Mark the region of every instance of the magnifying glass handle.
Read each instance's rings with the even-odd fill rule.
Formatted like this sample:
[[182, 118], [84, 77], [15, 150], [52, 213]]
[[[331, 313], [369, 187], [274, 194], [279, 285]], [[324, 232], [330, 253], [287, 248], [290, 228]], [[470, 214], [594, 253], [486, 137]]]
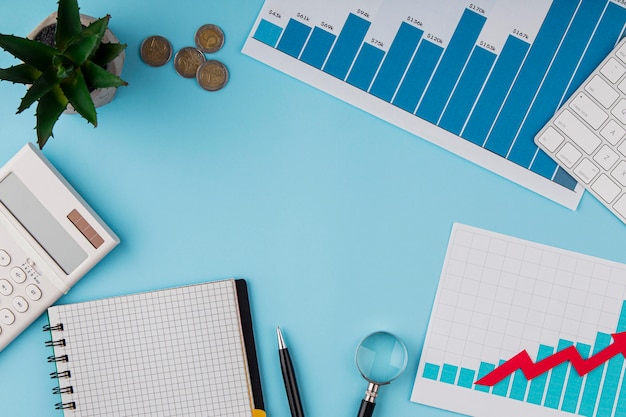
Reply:
[[360, 408], [357, 417], [371, 417], [373, 413], [375, 405], [377, 405], [375, 403], [364, 400], [363, 401], [362, 399]]

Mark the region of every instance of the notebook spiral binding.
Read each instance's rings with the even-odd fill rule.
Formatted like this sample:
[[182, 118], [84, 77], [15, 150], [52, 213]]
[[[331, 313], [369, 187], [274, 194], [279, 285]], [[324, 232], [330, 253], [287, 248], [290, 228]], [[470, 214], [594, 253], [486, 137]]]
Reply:
[[[73, 394], [74, 390], [72, 385], [62, 386], [53, 387], [52, 392], [54, 395], [69, 394]], [[60, 402], [55, 404], [55, 410], [76, 410], [76, 401], [70, 401], [68, 402]], [[71, 378], [71, 373], [69, 369], [64, 371], [57, 371], [50, 373], [50, 378], [59, 380]], [[56, 356], [52, 355], [47, 358], [48, 363], [65, 363], [69, 362], [69, 356], [66, 354]], [[65, 339], [59, 339], [55, 340], [54, 337], [50, 340], [45, 342], [45, 347], [63, 347], [67, 345]], [[43, 326], [43, 332], [54, 332], [63, 331], [63, 324], [60, 323], [55, 325], [50, 325], [50, 324]]]

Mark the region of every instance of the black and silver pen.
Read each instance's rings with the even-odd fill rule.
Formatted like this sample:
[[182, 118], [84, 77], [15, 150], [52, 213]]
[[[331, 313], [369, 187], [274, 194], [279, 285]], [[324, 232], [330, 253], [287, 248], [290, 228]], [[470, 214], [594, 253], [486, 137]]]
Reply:
[[304, 417], [302, 405], [297, 384], [294, 370], [290, 355], [283, 338], [282, 333], [279, 327], [277, 327], [278, 346], [279, 358], [284, 382], [292, 417]]

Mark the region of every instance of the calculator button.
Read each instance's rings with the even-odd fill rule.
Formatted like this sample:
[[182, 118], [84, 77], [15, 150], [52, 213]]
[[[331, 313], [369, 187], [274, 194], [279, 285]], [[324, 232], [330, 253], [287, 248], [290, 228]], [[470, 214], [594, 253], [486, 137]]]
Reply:
[[0, 279], [0, 294], [7, 296], [11, 294], [13, 291], [13, 287], [12, 285], [8, 280], [4, 279]]
[[11, 269], [10, 274], [11, 278], [17, 283], [19, 284], [23, 283], [26, 279], [26, 275], [24, 271], [20, 268], [19, 267], [15, 267]]
[[33, 284], [29, 284], [26, 288], [26, 294], [31, 300], [35, 301], [39, 300], [42, 296], [42, 293], [40, 289], [37, 285]]
[[614, 58], [610, 58], [599, 71], [612, 83], [616, 83], [622, 76], [626, 71], [626, 69]]
[[23, 313], [27, 311], [29, 307], [28, 303], [23, 297], [19, 296], [13, 298], [12, 302], [14, 309], [20, 313]]
[[11, 260], [10, 255], [4, 250], [0, 250], [0, 266], [7, 266], [10, 264]]
[[10, 310], [5, 308], [0, 310], [0, 320], [7, 325], [12, 325], [15, 321], [15, 316]]

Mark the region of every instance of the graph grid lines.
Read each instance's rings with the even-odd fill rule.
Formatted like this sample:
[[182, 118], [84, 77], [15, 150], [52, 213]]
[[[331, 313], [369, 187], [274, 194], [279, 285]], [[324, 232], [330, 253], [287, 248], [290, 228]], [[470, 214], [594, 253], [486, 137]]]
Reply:
[[[455, 225], [452, 235], [418, 372], [414, 394], [419, 402], [434, 394], [420, 385], [421, 380], [436, 382], [442, 393], [454, 388], [502, 399], [512, 404], [536, 405], [535, 416], [556, 416], [564, 412], [591, 417], [609, 417], [626, 415], [626, 366], [623, 354], [617, 354], [582, 377], [567, 361], [530, 380], [519, 369], [491, 387], [475, 383], [525, 349], [535, 363], [571, 346], [575, 347], [584, 360], [616, 343], [611, 334], [626, 332], [626, 265], [611, 262], [496, 234], [462, 225]], [[473, 415], [467, 410], [462, 408], [455, 411]]]

